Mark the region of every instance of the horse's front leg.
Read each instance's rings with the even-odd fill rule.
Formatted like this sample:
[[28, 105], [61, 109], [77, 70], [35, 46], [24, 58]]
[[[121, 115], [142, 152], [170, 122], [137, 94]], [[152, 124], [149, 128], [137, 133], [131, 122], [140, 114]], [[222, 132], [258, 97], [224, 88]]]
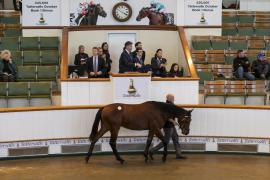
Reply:
[[114, 129], [110, 131], [111, 133], [110, 143], [109, 143], [111, 147], [116, 158], [116, 160], [117, 160], [122, 164], [124, 164], [125, 161], [121, 158], [116, 148], [116, 143], [118, 135], [119, 129], [118, 130]]
[[148, 160], [149, 149], [153, 139], [154, 134], [152, 130], [149, 130], [149, 132], [147, 140], [145, 149], [144, 154], [145, 158], [145, 162], [149, 161]]
[[161, 131], [160, 129], [157, 129], [155, 133], [158, 138], [160, 139], [163, 144], [164, 147], [163, 158], [162, 157], [163, 162], [166, 162], [167, 154], [167, 142], [165, 140], [164, 136]]

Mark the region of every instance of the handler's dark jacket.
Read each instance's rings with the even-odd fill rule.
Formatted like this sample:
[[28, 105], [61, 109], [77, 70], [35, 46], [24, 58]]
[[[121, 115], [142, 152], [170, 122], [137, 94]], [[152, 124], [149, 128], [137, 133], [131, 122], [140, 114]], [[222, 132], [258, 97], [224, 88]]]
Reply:
[[[174, 126], [174, 124], [172, 122], [168, 121], [167, 120], [164, 126], [164, 128], [173, 128]], [[166, 101], [166, 103], [172, 104], [174, 104], [169, 101]]]

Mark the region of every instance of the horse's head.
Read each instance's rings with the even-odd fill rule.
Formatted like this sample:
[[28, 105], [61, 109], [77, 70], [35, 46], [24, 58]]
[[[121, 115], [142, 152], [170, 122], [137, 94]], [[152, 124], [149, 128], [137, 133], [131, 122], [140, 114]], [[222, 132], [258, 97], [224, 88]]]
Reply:
[[150, 9], [148, 8], [142, 8], [139, 13], [139, 14], [136, 19], [137, 21], [141, 21], [141, 19], [142, 19], [149, 16], [150, 13]]
[[101, 17], [106, 17], [107, 15], [107, 14], [104, 10], [102, 6], [99, 4], [97, 4], [96, 7], [98, 11], [98, 15], [103, 16]]
[[186, 113], [181, 115], [181, 116], [178, 117], [178, 123], [180, 128], [182, 132], [182, 134], [187, 135], [189, 134], [190, 130], [190, 126], [191, 118], [193, 110], [189, 110], [191, 111], [186, 111]]

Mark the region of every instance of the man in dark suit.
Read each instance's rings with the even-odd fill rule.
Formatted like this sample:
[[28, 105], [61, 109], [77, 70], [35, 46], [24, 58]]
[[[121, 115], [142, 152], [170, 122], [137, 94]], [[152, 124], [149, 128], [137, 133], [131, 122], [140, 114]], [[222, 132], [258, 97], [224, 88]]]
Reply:
[[137, 66], [136, 71], [142, 73], [147, 73], [151, 71], [151, 65], [147, 64], [146, 66], [145, 63], [143, 59], [143, 49], [139, 48], [137, 48], [136, 51], [136, 56], [134, 58], [135, 63], [137, 63], [141, 65], [141, 66], [139, 69]]
[[132, 52], [133, 57], [136, 57], [137, 55], [137, 51], [138, 49], [142, 49], [143, 51], [142, 55], [142, 59], [144, 63], [146, 54], [144, 50], [143, 50], [142, 43], [141, 42], [137, 42], [135, 45], [135, 51]]
[[92, 58], [91, 56], [88, 60], [88, 70], [89, 78], [104, 78], [106, 72], [106, 68], [104, 59], [102, 57], [98, 56], [98, 49], [97, 47], [93, 47], [92, 52]]
[[141, 65], [139, 63], [135, 63], [134, 59], [131, 52], [132, 50], [132, 42], [128, 41], [125, 44], [125, 48], [124, 46], [123, 51], [120, 57], [119, 62], [119, 73], [123, 73], [132, 72], [136, 71], [136, 68], [141, 68]]

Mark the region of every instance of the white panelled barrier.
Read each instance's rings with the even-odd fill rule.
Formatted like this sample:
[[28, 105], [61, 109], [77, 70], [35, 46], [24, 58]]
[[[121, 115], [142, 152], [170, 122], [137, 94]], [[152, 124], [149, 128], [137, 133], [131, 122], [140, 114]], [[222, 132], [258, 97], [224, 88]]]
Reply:
[[[188, 104], [199, 104], [199, 85], [198, 80], [181, 80], [159, 81], [151, 81], [150, 75], [149, 77], [114, 77], [109, 81], [102, 81], [98, 82], [88, 81], [61, 81], [61, 92], [62, 104], [63, 106], [80, 105], [101, 105], [119, 102], [120, 103], [126, 103], [133, 104], [140, 103], [151, 100], [160, 101], [165, 101], [166, 95], [170, 93], [175, 95], [175, 103]], [[140, 97], [129, 97], [127, 96], [119, 97], [124, 94], [128, 93], [129, 83], [126, 79], [130, 80], [131, 78], [134, 82], [134, 85]], [[140, 87], [141, 82], [140, 79], [148, 80], [144, 85], [148, 88]]]
[[[4, 112], [0, 113], [0, 157], [8, 157], [8, 150], [17, 148], [49, 147], [49, 154], [61, 154], [61, 147], [64, 145], [89, 145], [88, 136], [89, 136], [97, 109], [83, 109], [51, 110], [32, 111]], [[195, 108], [192, 115], [191, 132], [189, 136], [180, 136], [180, 142], [184, 144], [205, 144], [205, 151], [218, 151], [218, 144], [251, 145], [257, 145], [259, 153], [270, 153], [269, 147], [270, 127], [270, 110], [254, 109], [213, 108], [205, 108]], [[124, 128], [120, 130], [118, 144], [144, 144], [146, 140], [147, 131], [131, 131]], [[108, 144], [110, 134], [108, 132], [99, 142], [102, 152], [111, 151]], [[154, 145], [158, 142], [155, 138]]]

